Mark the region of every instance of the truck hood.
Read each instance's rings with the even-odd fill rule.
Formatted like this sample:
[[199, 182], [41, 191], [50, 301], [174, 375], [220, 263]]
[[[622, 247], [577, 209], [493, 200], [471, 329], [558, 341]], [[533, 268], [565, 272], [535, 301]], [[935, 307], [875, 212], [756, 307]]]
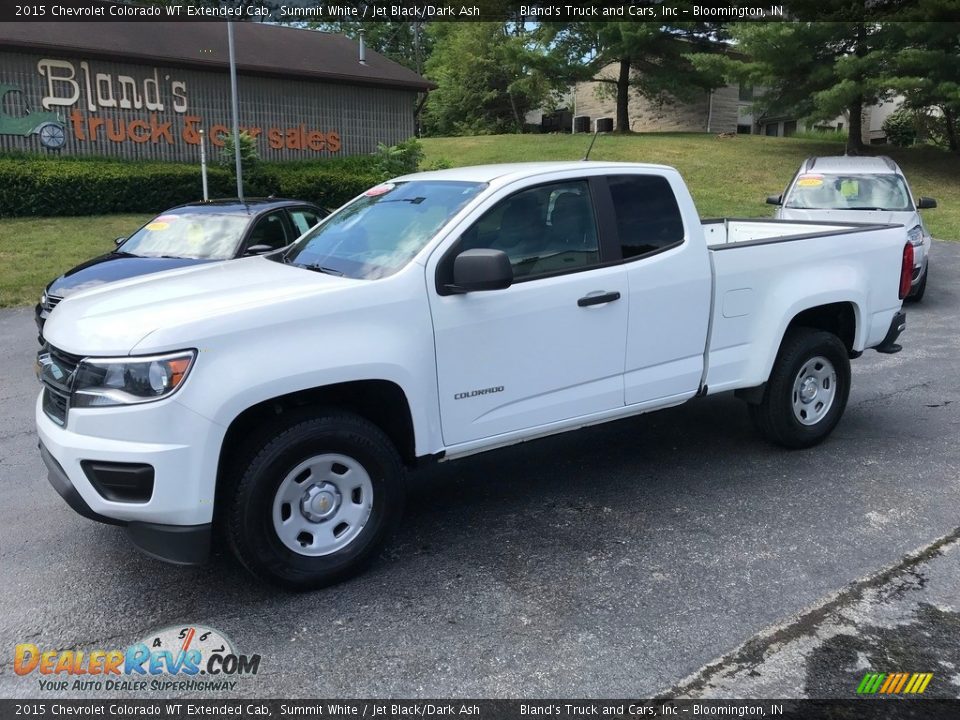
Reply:
[[808, 210], [783, 207], [779, 210], [778, 217], [785, 220], [848, 223], [895, 224], [902, 224], [908, 229], [914, 225], [918, 224], [919, 220], [915, 212], [911, 211], [898, 212], [890, 211], [842, 210]]
[[129, 354], [151, 334], [161, 331], [165, 342], [200, 343], [241, 313], [247, 313], [246, 322], [257, 322], [258, 316], [275, 322], [289, 317], [277, 306], [311, 306], [310, 297], [368, 282], [326, 275], [259, 257], [251, 257], [144, 276], [70, 294], [52, 312], [44, 328], [44, 337], [51, 345], [72, 354], [105, 356]]

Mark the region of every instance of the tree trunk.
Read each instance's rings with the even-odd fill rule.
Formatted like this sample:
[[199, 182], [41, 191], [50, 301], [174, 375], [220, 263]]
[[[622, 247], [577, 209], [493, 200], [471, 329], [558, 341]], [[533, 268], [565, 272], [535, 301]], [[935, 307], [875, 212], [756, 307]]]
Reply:
[[[864, 98], [862, 92], [863, 77], [856, 77], [857, 81], [860, 86], [857, 96], [851, 103], [849, 107], [849, 122], [848, 139], [846, 149], [847, 155], [858, 155], [864, 148], [862, 133], [863, 109]], [[865, 23], [861, 23], [856, 26], [856, 43], [854, 53], [859, 58], [865, 57], [868, 50], [866, 43], [867, 36]]]
[[858, 155], [864, 148], [862, 133], [862, 122], [863, 104], [862, 97], [859, 97], [852, 102], [849, 108], [849, 123], [848, 138], [845, 152], [849, 155]]
[[630, 132], [629, 114], [629, 91], [630, 69], [631, 65], [629, 57], [620, 60], [620, 65], [619, 76], [616, 85], [616, 133], [626, 133]]
[[949, 108], [943, 108], [943, 112], [945, 125], [945, 131], [947, 136], [949, 149], [956, 153], [960, 153], [960, 137], [958, 137], [958, 118]]

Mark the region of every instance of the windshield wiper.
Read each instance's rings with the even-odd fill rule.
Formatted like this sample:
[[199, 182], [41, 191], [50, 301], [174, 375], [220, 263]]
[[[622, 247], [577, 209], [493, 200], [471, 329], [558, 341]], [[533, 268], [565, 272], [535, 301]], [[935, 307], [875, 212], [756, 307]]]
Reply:
[[343, 277], [344, 273], [329, 267], [322, 266], [318, 264], [314, 264], [310, 265], [300, 265], [298, 266], [311, 271], [342, 277]]

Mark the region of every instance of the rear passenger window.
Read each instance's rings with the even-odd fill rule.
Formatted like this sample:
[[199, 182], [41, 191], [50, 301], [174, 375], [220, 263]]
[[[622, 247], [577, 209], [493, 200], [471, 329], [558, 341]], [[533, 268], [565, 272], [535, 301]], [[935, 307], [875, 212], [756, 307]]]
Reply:
[[609, 177], [608, 182], [612, 197], [623, 258], [628, 259], [666, 248], [682, 241], [684, 234], [682, 219], [673, 191], [665, 178], [659, 176], [626, 175]]

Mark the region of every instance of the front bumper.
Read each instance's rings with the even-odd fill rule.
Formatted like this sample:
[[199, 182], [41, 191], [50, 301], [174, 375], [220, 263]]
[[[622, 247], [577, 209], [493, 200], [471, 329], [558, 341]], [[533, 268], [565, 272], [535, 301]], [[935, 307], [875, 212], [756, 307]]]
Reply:
[[[88, 410], [71, 410], [66, 427], [57, 426], [43, 411], [42, 398], [37, 398], [36, 419], [41, 455], [47, 467], [50, 482], [67, 503], [79, 514], [93, 520], [125, 527], [132, 542], [144, 552], [160, 559], [179, 564], [196, 564], [204, 561], [209, 552], [217, 458], [222, 436], [219, 427], [182, 406], [169, 401], [129, 407]], [[137, 502], [108, 499], [110, 494], [92, 483], [82, 465], [88, 461], [123, 464], [145, 464], [153, 467], [155, 479], [149, 498]], [[138, 437], [159, 438], [167, 442], [141, 442]]]
[[193, 526], [183, 526], [141, 522], [126, 522], [98, 514], [90, 508], [76, 489], [63, 469], [41, 442], [39, 446], [41, 457], [48, 470], [48, 481], [74, 511], [82, 516], [95, 521], [125, 527], [129, 538], [135, 547], [154, 558], [179, 565], [197, 565], [205, 562], [209, 554], [212, 530], [210, 523]]

